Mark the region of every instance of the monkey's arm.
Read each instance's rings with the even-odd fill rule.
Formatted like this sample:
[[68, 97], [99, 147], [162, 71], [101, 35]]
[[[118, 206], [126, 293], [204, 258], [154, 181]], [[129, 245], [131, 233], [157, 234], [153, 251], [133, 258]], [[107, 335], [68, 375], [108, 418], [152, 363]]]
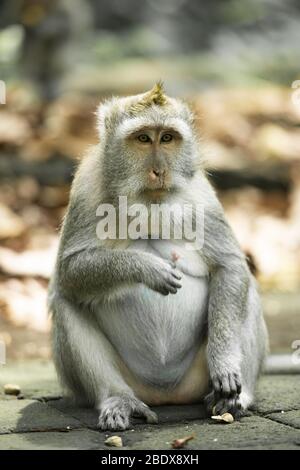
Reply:
[[84, 206], [72, 201], [65, 219], [63, 227], [56, 272], [57, 286], [70, 296], [82, 298], [86, 295], [102, 294], [123, 283], [143, 283], [152, 289], [164, 295], [171, 293], [175, 294], [181, 286], [180, 282], [181, 276], [171, 263], [152, 254], [130, 249], [111, 249], [103, 246], [103, 242], [97, 239], [96, 232], [96, 226], [97, 220], [92, 217], [93, 211], [86, 211]]
[[210, 280], [208, 314], [208, 337], [207, 356], [213, 388], [215, 392], [227, 396], [237, 394], [241, 391], [241, 376], [240, 368], [242, 356], [240, 340], [241, 326], [246, 314], [246, 305], [250, 279], [250, 275], [245, 258], [239, 247], [231, 230], [224, 217], [222, 209], [219, 207], [215, 210], [205, 212], [204, 241], [203, 253], [210, 268]]
[[153, 255], [134, 250], [109, 249], [98, 247], [94, 248], [93, 247], [83, 249], [65, 257], [63, 255], [60, 257], [58, 269], [59, 278], [62, 286], [67, 292], [80, 295], [85, 294], [92, 294], [104, 292], [123, 283], [133, 283], [142, 282], [152, 289], [157, 291], [164, 295], [171, 293], [176, 293], [177, 289], [181, 287], [179, 280], [181, 277], [179, 272], [173, 268], [171, 264]]

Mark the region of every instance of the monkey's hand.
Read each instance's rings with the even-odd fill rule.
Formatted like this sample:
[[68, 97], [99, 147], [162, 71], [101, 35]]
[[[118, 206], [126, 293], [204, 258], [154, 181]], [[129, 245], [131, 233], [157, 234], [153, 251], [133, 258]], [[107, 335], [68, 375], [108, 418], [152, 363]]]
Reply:
[[153, 290], [158, 292], [164, 295], [168, 295], [169, 293], [176, 294], [178, 289], [181, 288], [181, 283], [180, 281], [182, 277], [180, 271], [176, 269], [173, 262], [162, 259], [157, 256], [147, 253], [147, 264], [145, 269], [142, 274], [142, 282], [146, 285]]
[[241, 377], [239, 371], [224, 368], [218, 371], [214, 366], [210, 367], [211, 391], [205, 399], [209, 413], [215, 415], [221, 415], [226, 412], [230, 412], [233, 416], [238, 417], [241, 413], [240, 393], [242, 388], [241, 383]]
[[224, 371], [216, 374], [211, 377], [212, 385], [213, 389], [216, 394], [225, 398], [232, 396], [239, 395], [241, 391], [241, 383], [240, 378], [238, 373], [234, 372], [228, 372]]

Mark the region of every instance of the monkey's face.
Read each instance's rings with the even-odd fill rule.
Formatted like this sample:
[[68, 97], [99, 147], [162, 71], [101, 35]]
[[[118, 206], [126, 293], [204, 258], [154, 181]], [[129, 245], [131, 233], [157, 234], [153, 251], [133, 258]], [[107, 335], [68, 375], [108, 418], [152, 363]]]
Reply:
[[137, 162], [133, 161], [133, 164], [140, 167], [139, 175], [136, 175], [140, 178], [143, 192], [147, 193], [149, 197], [163, 194], [164, 192], [172, 190], [174, 182], [173, 172], [175, 167], [174, 160], [180, 153], [183, 142], [183, 137], [176, 129], [157, 126], [151, 127], [143, 127], [137, 130], [128, 136], [125, 143], [127, 156], [131, 160], [137, 160]]
[[165, 125], [158, 123], [152, 123], [148, 125], [137, 123], [132, 119], [117, 131], [114, 138], [107, 146], [109, 153], [105, 167], [109, 170], [110, 177], [117, 181], [110, 181], [110, 187], [117, 185], [114, 189], [119, 191], [118, 195], [126, 195], [136, 197], [140, 196], [152, 200], [162, 199], [184, 187], [194, 174], [193, 147], [187, 137], [187, 133], [182, 131], [180, 125], [170, 125]]
[[162, 93], [161, 85], [156, 85], [150, 92], [140, 95], [124, 98], [114, 98], [103, 106], [99, 114], [99, 124], [100, 136], [104, 143], [103, 175], [105, 179], [105, 187], [113, 197], [124, 195], [134, 198], [145, 197], [151, 200], [165, 198], [173, 192], [185, 190], [196, 170], [198, 149], [193, 127], [193, 115], [187, 106], [181, 101], [168, 97]]

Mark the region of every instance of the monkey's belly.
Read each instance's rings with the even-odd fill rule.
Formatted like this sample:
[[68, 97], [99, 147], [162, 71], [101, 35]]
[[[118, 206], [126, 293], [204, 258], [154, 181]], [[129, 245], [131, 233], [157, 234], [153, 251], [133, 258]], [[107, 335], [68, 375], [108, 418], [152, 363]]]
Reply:
[[[175, 295], [164, 296], [143, 285], [129, 286], [116, 296], [100, 307], [98, 317], [102, 329], [117, 351], [125, 364], [134, 375], [142, 383], [151, 387], [165, 389], [173, 389], [179, 386], [184, 377], [191, 368], [201, 344], [204, 340], [207, 305], [208, 282], [200, 260], [194, 264], [187, 261], [188, 257], [195, 259], [197, 255], [193, 253], [183, 253], [181, 248], [181, 258], [186, 262], [177, 267], [182, 270], [182, 286]], [[168, 256], [164, 250], [169, 252], [169, 248], [160, 241], [160, 247], [164, 259]], [[147, 251], [153, 251], [153, 246], [147, 245]]]
[[122, 375], [124, 379], [134, 392], [136, 396], [148, 405], [152, 406], [176, 404], [185, 404], [196, 403], [203, 399], [208, 392], [209, 386], [209, 376], [206, 355], [206, 341], [199, 348], [193, 361], [181, 380], [177, 385], [171, 388], [159, 388], [146, 384], [140, 380], [125, 366], [124, 361], [119, 364]]

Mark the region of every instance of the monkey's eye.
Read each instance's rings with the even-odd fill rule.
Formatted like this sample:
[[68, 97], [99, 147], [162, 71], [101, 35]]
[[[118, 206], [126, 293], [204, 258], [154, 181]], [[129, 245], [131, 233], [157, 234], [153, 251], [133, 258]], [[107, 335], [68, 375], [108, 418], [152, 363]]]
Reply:
[[161, 141], [160, 139], [161, 143], [168, 143], [172, 141], [173, 139], [173, 138], [172, 134], [168, 133], [167, 133], [163, 135], [162, 134]]
[[150, 137], [146, 134], [142, 134], [138, 135], [137, 139], [141, 142], [143, 143], [147, 143], [151, 142], [151, 141]]

